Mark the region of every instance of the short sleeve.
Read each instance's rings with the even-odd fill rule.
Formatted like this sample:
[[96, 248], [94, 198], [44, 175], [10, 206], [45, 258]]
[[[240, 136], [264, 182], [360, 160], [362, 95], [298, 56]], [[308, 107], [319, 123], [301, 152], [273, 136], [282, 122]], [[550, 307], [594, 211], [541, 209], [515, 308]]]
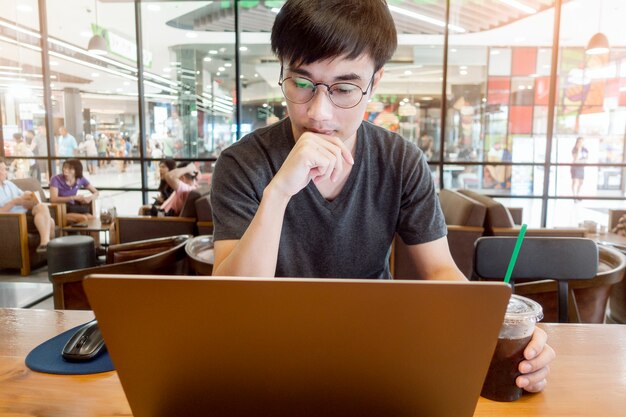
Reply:
[[403, 173], [400, 213], [397, 231], [405, 243], [409, 245], [424, 243], [436, 240], [447, 235], [447, 230], [444, 217], [442, 213], [431, 172], [423, 153], [418, 152], [415, 159], [409, 158], [404, 165], [405, 169]]

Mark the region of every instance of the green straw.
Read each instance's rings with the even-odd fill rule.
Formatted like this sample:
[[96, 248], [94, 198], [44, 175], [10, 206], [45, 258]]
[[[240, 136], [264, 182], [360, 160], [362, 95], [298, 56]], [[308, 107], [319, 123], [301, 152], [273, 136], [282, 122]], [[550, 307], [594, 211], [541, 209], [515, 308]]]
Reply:
[[523, 224], [518, 235], [516, 243], [508, 267], [505, 277], [504, 282], [508, 284], [515, 266], [518, 255], [525, 233], [526, 233], [527, 225]]

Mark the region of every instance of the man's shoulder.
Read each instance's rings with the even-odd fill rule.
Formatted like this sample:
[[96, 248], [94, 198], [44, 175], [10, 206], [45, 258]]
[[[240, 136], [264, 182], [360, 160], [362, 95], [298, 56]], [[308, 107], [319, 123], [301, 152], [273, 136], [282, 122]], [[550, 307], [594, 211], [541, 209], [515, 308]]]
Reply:
[[397, 133], [391, 131], [367, 121], [363, 121], [361, 126], [365, 140], [368, 146], [380, 153], [396, 157], [405, 157], [409, 156], [413, 159], [419, 159], [423, 153], [416, 144], [406, 139]]

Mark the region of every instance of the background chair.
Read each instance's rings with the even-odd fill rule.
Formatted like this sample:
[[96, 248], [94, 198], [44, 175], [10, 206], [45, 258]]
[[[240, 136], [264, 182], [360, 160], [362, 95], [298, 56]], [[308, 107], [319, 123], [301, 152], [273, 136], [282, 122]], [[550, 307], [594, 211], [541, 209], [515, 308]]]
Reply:
[[87, 275], [94, 274], [147, 274], [170, 275], [188, 275], [187, 256], [185, 250], [185, 246], [191, 235], [180, 235], [171, 237], [111, 246], [109, 250], [113, 252], [109, 259], [113, 260], [118, 259], [123, 261], [118, 263], [114, 263], [71, 271], [56, 273], [52, 275], [54, 307], [58, 309], [87, 310], [91, 309], [83, 288], [82, 282]]
[[197, 217], [197, 229], [199, 235], [212, 235], [213, 231], [212, 210], [210, 202], [210, 195], [206, 194], [196, 200], [195, 204]]
[[[610, 295], [615, 287], [623, 282], [624, 271], [626, 267], [626, 257], [614, 249], [598, 245], [599, 255], [598, 271], [596, 276], [589, 280], [573, 280], [569, 282], [568, 307], [569, 323], [594, 323], [599, 324], [604, 323]], [[518, 283], [515, 286], [515, 293], [534, 299], [542, 305], [544, 309], [545, 322], [557, 321], [557, 313], [556, 301], [557, 283], [551, 279], [542, 281]], [[611, 322], [607, 315], [606, 322]]]
[[115, 228], [116, 238], [115, 242], [122, 243], [185, 234], [198, 235], [198, 217], [196, 209], [196, 200], [210, 192], [208, 188], [200, 188], [190, 192], [183, 206], [180, 216], [152, 217], [154, 216], [119, 216], [115, 218]]
[[[0, 269], [20, 269], [20, 273], [23, 277], [29, 275], [31, 270], [44, 265], [47, 259], [46, 253], [38, 253], [36, 250], [40, 242], [39, 235], [37, 232], [29, 232], [27, 226], [27, 219], [25, 213], [0, 213], [0, 230], [2, 234], [0, 241]], [[41, 185], [34, 179], [28, 178], [11, 181], [23, 191], [31, 191], [37, 194], [40, 200], [45, 203], [47, 199]], [[59, 205], [53, 204], [47, 204], [52, 218], [55, 222], [55, 236], [60, 236], [61, 213], [61, 209]]]
[[[485, 236], [517, 236], [519, 232], [519, 225], [521, 224], [522, 212], [520, 208], [510, 209], [491, 197], [466, 189], [461, 189], [457, 191], [485, 205], [486, 209], [485, 221], [483, 225], [485, 230]], [[549, 237], [585, 237], [586, 230], [584, 228], [570, 227], [564, 228], [531, 228], [527, 229], [526, 236]], [[516, 217], [519, 223], [515, 222]]]
[[[568, 304], [570, 296], [569, 283], [575, 280], [589, 280], [597, 276], [598, 266], [598, 250], [595, 242], [589, 239], [577, 238], [530, 237], [524, 239], [519, 254], [511, 279], [516, 293], [518, 287], [517, 280], [543, 280], [548, 279], [556, 281], [558, 300], [558, 322], [569, 322]], [[484, 237], [477, 240], [474, 261], [474, 277], [479, 279], [498, 280], [504, 279], [516, 240], [516, 237]], [[575, 305], [575, 298], [570, 302]]]

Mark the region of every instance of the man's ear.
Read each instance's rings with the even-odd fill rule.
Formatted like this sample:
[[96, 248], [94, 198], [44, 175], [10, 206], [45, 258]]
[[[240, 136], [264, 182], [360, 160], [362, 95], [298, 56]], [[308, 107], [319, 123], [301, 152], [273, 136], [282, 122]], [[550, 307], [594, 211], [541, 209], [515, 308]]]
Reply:
[[380, 69], [374, 74], [374, 77], [370, 93], [370, 96], [374, 96], [373, 95], [378, 86], [378, 84], [382, 77], [384, 72], [384, 67]]

